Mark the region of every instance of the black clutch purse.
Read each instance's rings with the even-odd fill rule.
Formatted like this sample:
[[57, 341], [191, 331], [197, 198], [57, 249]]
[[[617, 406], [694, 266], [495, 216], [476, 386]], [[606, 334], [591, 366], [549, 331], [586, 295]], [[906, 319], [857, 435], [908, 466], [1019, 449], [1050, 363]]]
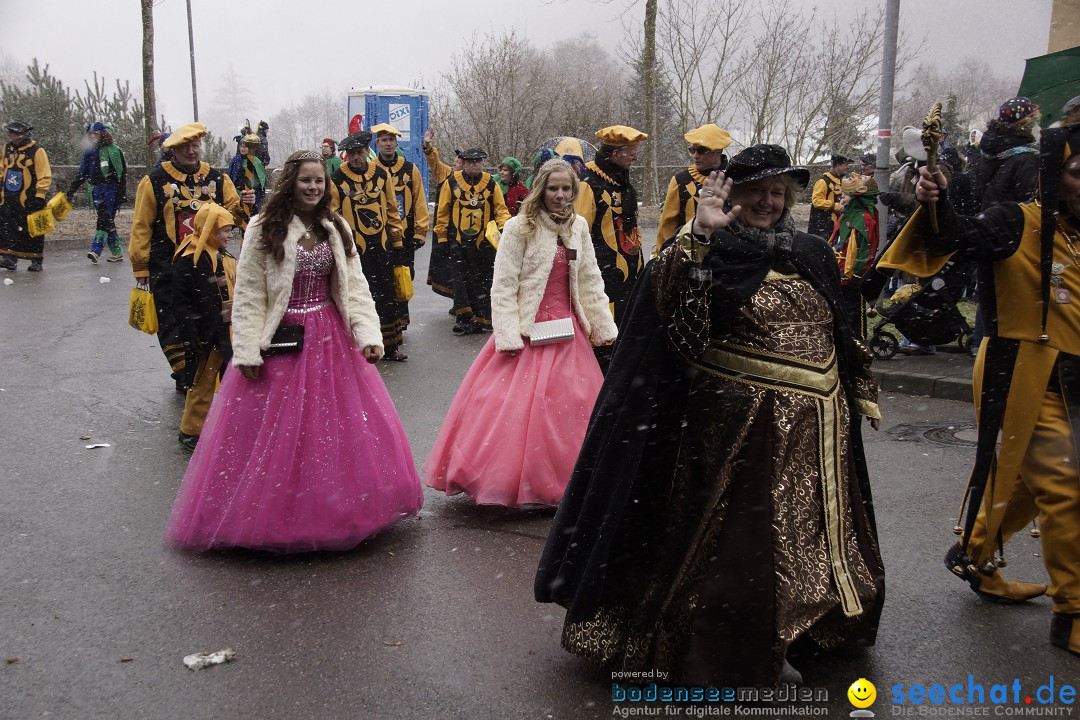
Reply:
[[302, 349], [304, 338], [304, 325], [290, 325], [288, 326], [279, 326], [272, 337], [269, 347], [261, 352], [263, 357], [298, 352]]

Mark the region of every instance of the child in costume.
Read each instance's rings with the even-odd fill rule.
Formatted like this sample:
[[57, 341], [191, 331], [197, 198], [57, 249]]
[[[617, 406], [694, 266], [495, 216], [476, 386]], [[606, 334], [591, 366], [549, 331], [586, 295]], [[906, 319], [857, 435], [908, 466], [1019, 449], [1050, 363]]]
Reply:
[[177, 250], [174, 259], [173, 301], [186, 354], [182, 383], [187, 389], [178, 442], [182, 448], [193, 451], [197, 443], [219, 379], [232, 355], [231, 332], [231, 311], [236, 272], [236, 259], [226, 251], [234, 226], [234, 219], [230, 212], [216, 203], [207, 202], [200, 207], [195, 217], [195, 233], [187, 237]]

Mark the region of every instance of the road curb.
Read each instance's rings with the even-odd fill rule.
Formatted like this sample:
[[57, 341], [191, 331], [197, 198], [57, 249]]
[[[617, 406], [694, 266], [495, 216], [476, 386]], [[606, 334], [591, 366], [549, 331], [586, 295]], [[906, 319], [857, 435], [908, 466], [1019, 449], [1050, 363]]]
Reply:
[[912, 372], [875, 370], [881, 390], [904, 394], [967, 402], [971, 402], [973, 397], [971, 380], [951, 376], [943, 376]]

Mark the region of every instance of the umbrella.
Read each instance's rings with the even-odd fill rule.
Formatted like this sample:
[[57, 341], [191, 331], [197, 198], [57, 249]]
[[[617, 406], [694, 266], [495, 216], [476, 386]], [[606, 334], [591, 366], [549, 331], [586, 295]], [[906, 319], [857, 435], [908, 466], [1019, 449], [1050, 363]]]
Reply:
[[547, 148], [551, 149], [560, 156], [569, 155], [573, 155], [581, 158], [585, 162], [592, 161], [595, 157], [597, 151], [596, 147], [587, 141], [573, 137], [566, 136], [552, 138], [548, 140], [541, 145], [540, 150]]
[[1033, 58], [1027, 59], [1025, 72], [1017, 95], [1027, 96], [1040, 106], [1041, 119], [1040, 124], [1045, 127], [1062, 118], [1061, 108], [1069, 99], [1080, 95], [1080, 46]]

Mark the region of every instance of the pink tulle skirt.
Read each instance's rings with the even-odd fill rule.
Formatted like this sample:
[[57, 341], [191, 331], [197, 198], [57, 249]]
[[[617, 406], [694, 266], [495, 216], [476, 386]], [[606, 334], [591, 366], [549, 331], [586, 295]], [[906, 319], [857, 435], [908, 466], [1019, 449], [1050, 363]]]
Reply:
[[485, 344], [465, 377], [451, 405], [432, 452], [423, 467], [426, 485], [451, 495], [465, 492], [475, 503], [516, 507], [535, 505], [559, 505], [585, 435], [589, 418], [603, 380], [595, 355], [575, 316], [575, 339], [569, 342], [532, 347], [527, 344], [516, 356], [496, 351], [493, 337]]
[[301, 352], [265, 358], [258, 381], [245, 379], [231, 366], [227, 369], [174, 504], [165, 537], [181, 546], [198, 550], [222, 547], [243, 547], [282, 553], [348, 549], [421, 508], [422, 489], [403, 427], [379, 373], [353, 345], [333, 305], [282, 322], [305, 325], [305, 342]]

